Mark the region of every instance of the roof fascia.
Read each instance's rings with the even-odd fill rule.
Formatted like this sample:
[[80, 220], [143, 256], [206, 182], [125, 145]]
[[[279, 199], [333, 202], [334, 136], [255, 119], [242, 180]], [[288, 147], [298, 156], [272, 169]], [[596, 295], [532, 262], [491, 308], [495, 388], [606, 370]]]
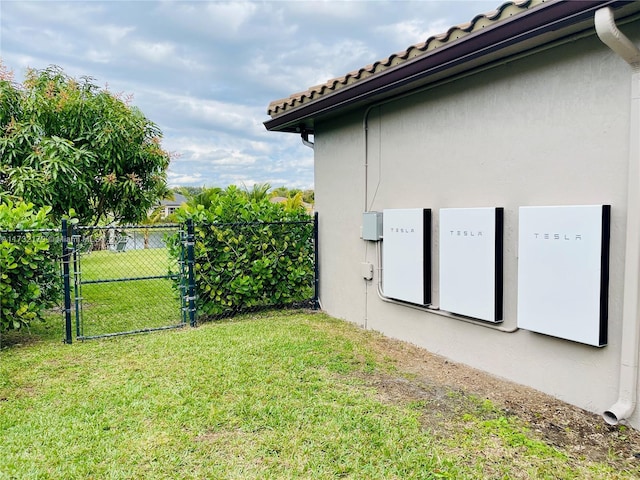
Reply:
[[[572, 1], [555, 0], [482, 30], [468, 35], [426, 54], [339, 89], [264, 122], [266, 130], [298, 133], [303, 130], [313, 132], [313, 119], [325, 116], [366, 103], [374, 98], [378, 100], [415, 87], [427, 85], [432, 80], [446, 78], [448, 72], [454, 74], [477, 67], [495, 60], [505, 51], [505, 56], [512, 55], [519, 45], [527, 45], [526, 49], [533, 47], [532, 40], [539, 39], [538, 46], [561, 37], [561, 31], [592, 18], [595, 11], [605, 6], [617, 8], [633, 2], [629, 0]], [[591, 28], [591, 23], [584, 28]]]

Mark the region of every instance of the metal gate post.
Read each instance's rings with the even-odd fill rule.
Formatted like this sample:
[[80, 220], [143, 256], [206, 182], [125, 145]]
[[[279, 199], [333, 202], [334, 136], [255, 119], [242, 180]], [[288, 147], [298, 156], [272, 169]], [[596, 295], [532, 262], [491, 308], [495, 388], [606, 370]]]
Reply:
[[181, 303], [181, 323], [186, 325], [187, 321], [188, 309], [187, 274], [186, 236], [186, 223], [182, 223], [178, 232], [180, 244], [179, 273], [179, 287]]
[[195, 262], [194, 252], [195, 238], [194, 226], [193, 219], [187, 219], [187, 257], [188, 279], [188, 290], [187, 294], [188, 302], [188, 307], [190, 326], [195, 328], [196, 324], [196, 301], [195, 276], [194, 272]]
[[71, 224], [72, 253], [73, 257], [74, 277], [74, 298], [75, 312], [76, 334], [76, 338], [83, 336], [82, 321], [82, 305], [81, 282], [81, 278], [80, 253], [78, 250], [80, 242], [80, 236], [75, 224]]
[[315, 275], [314, 284], [314, 310], [320, 310], [319, 291], [319, 249], [318, 240], [319, 236], [318, 229], [318, 212], [314, 212], [314, 277]]
[[67, 220], [63, 218], [61, 231], [62, 235], [62, 251], [63, 273], [64, 297], [65, 327], [65, 338], [64, 343], [68, 344], [72, 344], [72, 332], [71, 309], [71, 299], [70, 276], [70, 251], [68, 243], [69, 239]]

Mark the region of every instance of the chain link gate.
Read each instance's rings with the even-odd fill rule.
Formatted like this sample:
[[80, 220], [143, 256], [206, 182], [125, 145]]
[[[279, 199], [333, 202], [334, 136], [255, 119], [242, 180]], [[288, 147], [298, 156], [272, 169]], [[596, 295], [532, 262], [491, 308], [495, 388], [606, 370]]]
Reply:
[[75, 335], [78, 340], [83, 340], [177, 328], [196, 323], [193, 250], [194, 238], [192, 221], [184, 225], [146, 225], [107, 227], [69, 226], [63, 225], [63, 231], [69, 232], [63, 238], [63, 271], [65, 286], [65, 309], [66, 343], [72, 343], [72, 311], [75, 312]]

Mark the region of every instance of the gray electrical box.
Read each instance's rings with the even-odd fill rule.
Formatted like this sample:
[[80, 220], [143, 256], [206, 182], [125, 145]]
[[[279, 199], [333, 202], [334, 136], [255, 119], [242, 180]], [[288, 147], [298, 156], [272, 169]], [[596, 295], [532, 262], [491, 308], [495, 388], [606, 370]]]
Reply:
[[382, 237], [383, 229], [383, 217], [382, 212], [375, 212], [363, 212], [362, 231], [362, 236], [363, 240], [376, 241], [380, 241]]

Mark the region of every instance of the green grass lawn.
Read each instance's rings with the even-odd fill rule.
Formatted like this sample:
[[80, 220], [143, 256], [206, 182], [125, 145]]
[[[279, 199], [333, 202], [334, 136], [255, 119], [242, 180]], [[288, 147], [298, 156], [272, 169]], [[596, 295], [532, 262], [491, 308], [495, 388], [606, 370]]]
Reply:
[[318, 313], [275, 312], [190, 328], [67, 345], [34, 334], [14, 339], [14, 345], [0, 350], [0, 479], [133, 479], [332, 479], [597, 478], [637, 478], [638, 473], [573, 457], [536, 438], [517, 418], [509, 417], [487, 401], [457, 399], [461, 413], [447, 425], [446, 435], [424, 424], [428, 404], [423, 401], [401, 402], [385, 397], [377, 386], [384, 380], [408, 378], [393, 360], [379, 353], [380, 336]]
[[[173, 273], [178, 270], [177, 263], [169, 257], [167, 249], [163, 248], [132, 250], [117, 253], [110, 251], [97, 251], [82, 255], [80, 267], [82, 283], [82, 312], [81, 335], [88, 336], [108, 334], [177, 325], [182, 321], [180, 297], [172, 279], [122, 280], [143, 277], [155, 277], [168, 275], [170, 268]], [[89, 283], [95, 281], [120, 279], [121, 281], [102, 283]]]
[[118, 253], [109, 250], [95, 251], [81, 255], [81, 271], [83, 281], [130, 278], [137, 277], [162, 276], [168, 274], [170, 267], [174, 272], [178, 270], [177, 262], [170, 258], [166, 248], [151, 248], [153, 249], [128, 250]]

